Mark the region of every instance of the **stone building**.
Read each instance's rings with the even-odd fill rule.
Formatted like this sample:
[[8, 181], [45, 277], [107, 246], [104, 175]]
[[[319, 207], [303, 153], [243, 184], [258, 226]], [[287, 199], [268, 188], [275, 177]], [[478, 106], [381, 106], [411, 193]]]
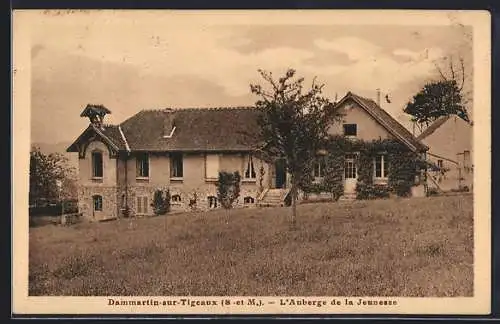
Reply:
[[[253, 206], [258, 202], [269, 200], [283, 201], [288, 193], [289, 178], [281, 160], [264, 161], [258, 153], [258, 129], [257, 118], [259, 111], [253, 107], [143, 110], [118, 125], [106, 125], [103, 118], [111, 112], [103, 106], [88, 105], [80, 116], [90, 118], [90, 124], [66, 151], [79, 153], [79, 207], [84, 216], [92, 220], [101, 220], [120, 217], [127, 208], [131, 215], [152, 215], [151, 203], [155, 189], [170, 189], [172, 209], [187, 210], [195, 200], [197, 209], [219, 208], [215, 185], [219, 171], [239, 171], [242, 177], [240, 197], [236, 203], [240, 206]], [[343, 121], [330, 127], [330, 134], [340, 134], [353, 139], [369, 140], [383, 138], [396, 139], [414, 151], [425, 151], [425, 147], [406, 129], [372, 100], [361, 97], [349, 92], [332, 108], [341, 110], [344, 116]], [[354, 191], [358, 173], [355, 159], [346, 159], [344, 184], [347, 196]], [[387, 180], [384, 157], [382, 153], [373, 164], [373, 175], [380, 184]], [[319, 180], [325, 175], [319, 163], [314, 169], [314, 177]]]

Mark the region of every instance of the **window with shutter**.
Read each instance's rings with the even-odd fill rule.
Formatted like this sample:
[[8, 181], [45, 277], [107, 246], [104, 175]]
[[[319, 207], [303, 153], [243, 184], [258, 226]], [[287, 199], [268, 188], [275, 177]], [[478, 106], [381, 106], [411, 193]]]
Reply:
[[148, 197], [143, 197], [143, 213], [146, 214], [148, 213]]
[[215, 154], [207, 154], [205, 159], [205, 163], [206, 179], [218, 179], [219, 173], [219, 155]]
[[139, 214], [142, 214], [142, 201], [141, 197], [137, 197], [137, 208], [136, 212]]
[[136, 213], [141, 215], [148, 214], [148, 208], [149, 204], [148, 197], [146, 196], [138, 196], [137, 199]]

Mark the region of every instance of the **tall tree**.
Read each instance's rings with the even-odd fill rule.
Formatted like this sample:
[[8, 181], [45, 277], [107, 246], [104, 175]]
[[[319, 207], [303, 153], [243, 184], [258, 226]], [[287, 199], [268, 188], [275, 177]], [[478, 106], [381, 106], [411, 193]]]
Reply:
[[412, 115], [412, 120], [421, 132], [431, 123], [442, 116], [452, 115], [456, 115], [468, 122], [471, 122], [470, 117], [467, 110], [467, 106], [470, 100], [470, 93], [465, 90], [464, 86], [467, 80], [466, 75], [465, 64], [463, 58], [455, 59], [451, 56], [444, 58], [435, 64], [436, 69], [439, 76], [434, 80], [424, 85], [424, 86], [405, 107], [404, 112]]
[[66, 158], [61, 154], [56, 153], [46, 154], [42, 153], [39, 148], [33, 147], [30, 153], [30, 177], [29, 200], [30, 204], [34, 203], [39, 199], [43, 199], [74, 198], [76, 195], [76, 189], [75, 170], [69, 166]]
[[316, 154], [322, 147], [323, 141], [328, 135], [328, 127], [332, 121], [341, 117], [333, 109], [333, 103], [321, 95], [324, 84], [316, 84], [316, 78], [313, 79], [310, 89], [304, 90], [304, 78], [295, 78], [296, 70], [290, 69], [279, 79], [274, 79], [272, 73], [261, 70], [258, 70], [267, 87], [257, 84], [250, 84], [251, 92], [259, 97], [256, 103], [256, 108], [261, 109], [262, 113], [258, 121], [262, 146], [258, 149], [269, 159], [283, 159], [286, 171], [291, 175], [291, 191], [292, 205], [291, 226], [296, 226], [296, 204], [298, 193], [298, 183], [304, 175], [305, 170], [310, 170], [310, 166]]
[[456, 115], [465, 120], [466, 121], [470, 121], [466, 109], [462, 103], [462, 96], [455, 80], [451, 80], [447, 81], [437, 81], [426, 84], [413, 98], [413, 100], [408, 103], [403, 112], [410, 114], [412, 116], [412, 120], [421, 130], [440, 117], [450, 115]]

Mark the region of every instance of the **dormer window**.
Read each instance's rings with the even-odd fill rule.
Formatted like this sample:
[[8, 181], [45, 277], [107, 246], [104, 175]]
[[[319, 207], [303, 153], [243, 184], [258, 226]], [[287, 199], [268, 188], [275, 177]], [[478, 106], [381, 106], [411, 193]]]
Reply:
[[351, 137], [356, 137], [357, 135], [357, 124], [344, 124], [343, 126], [344, 132], [344, 136]]

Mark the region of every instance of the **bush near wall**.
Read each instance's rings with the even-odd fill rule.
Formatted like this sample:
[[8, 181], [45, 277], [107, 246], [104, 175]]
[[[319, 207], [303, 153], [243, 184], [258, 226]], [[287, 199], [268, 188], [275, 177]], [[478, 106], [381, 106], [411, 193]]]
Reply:
[[[325, 158], [325, 175], [321, 183], [313, 183], [312, 170], [306, 170], [306, 174], [311, 174], [310, 177], [304, 176], [300, 184], [300, 188], [305, 194], [309, 193], [330, 192], [335, 201], [344, 193], [344, 183], [343, 185], [345, 155], [351, 153], [355, 155], [358, 171], [358, 180], [356, 188], [357, 199], [366, 199], [387, 198], [392, 193], [404, 197], [409, 196], [416, 177], [419, 172], [419, 162], [418, 155], [396, 140], [388, 139], [382, 139], [370, 141], [350, 140], [342, 136], [332, 136], [325, 143], [325, 155], [317, 158]], [[386, 158], [385, 162], [389, 163], [387, 184], [373, 184], [373, 159], [380, 154], [385, 154]]]

